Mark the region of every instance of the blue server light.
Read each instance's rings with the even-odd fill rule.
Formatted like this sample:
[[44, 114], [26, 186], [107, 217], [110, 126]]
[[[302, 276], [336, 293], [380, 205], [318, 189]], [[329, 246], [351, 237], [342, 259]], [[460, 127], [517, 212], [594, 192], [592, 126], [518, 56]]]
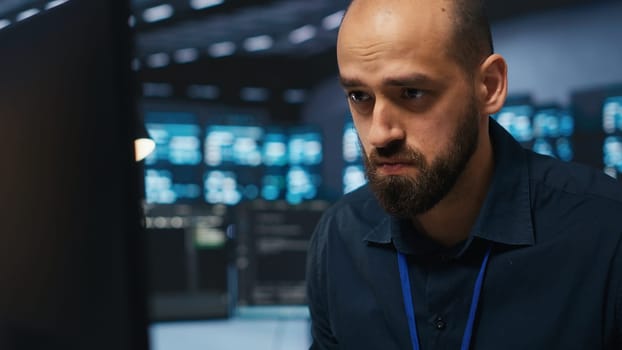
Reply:
[[147, 203], [164, 204], [170, 204], [182, 202], [192, 202], [198, 200], [201, 196], [201, 186], [198, 168], [203, 157], [201, 150], [201, 129], [194, 114], [178, 112], [147, 112], [145, 116], [146, 128], [150, 136], [156, 142], [156, 149], [145, 160], [145, 198]]
[[366, 184], [367, 180], [365, 174], [364, 167], [359, 164], [356, 165], [352, 164], [346, 166], [343, 173], [343, 193], [345, 194], [350, 192]]
[[342, 154], [344, 162], [344, 166], [342, 178], [343, 188], [343, 193], [346, 194], [366, 184], [367, 182], [364, 169], [362, 151], [358, 135], [353, 122], [350, 116], [348, 116], [344, 125], [342, 139]]
[[622, 133], [622, 96], [613, 96], [606, 99], [603, 105], [603, 129], [606, 134]]
[[262, 151], [263, 164], [266, 166], [283, 166], [287, 165], [288, 159], [288, 140], [287, 136], [283, 130], [266, 130], [264, 137]]
[[322, 137], [320, 132], [311, 127], [297, 127], [291, 129], [289, 134], [288, 151], [290, 165], [320, 165], [323, 159]]
[[205, 163], [209, 166], [214, 167], [222, 165], [259, 166], [262, 161], [262, 152], [260, 145], [263, 135], [263, 129], [257, 126], [211, 125], [207, 127], [205, 142]]
[[192, 124], [160, 123], [148, 123], [145, 124], [149, 134], [156, 143], [156, 147], [155, 151], [145, 159], [146, 165], [153, 165], [161, 161], [174, 165], [196, 165], [200, 163], [202, 156], [200, 150], [200, 129], [198, 125]]
[[503, 107], [501, 111], [492, 117], [502, 126], [519, 142], [524, 143], [532, 141], [534, 137], [534, 134], [531, 121], [533, 113], [533, 107], [529, 105], [512, 105]]
[[243, 199], [243, 195], [239, 185], [238, 187], [237, 176], [233, 171], [212, 170], [206, 173], [204, 179], [204, 197], [206, 202], [212, 204], [221, 204], [234, 205], [239, 203]]
[[353, 122], [346, 122], [344, 128], [342, 141], [343, 147], [343, 158], [345, 162], [350, 163], [360, 162], [362, 158], [361, 153], [361, 148], [359, 140], [358, 134], [354, 126]]

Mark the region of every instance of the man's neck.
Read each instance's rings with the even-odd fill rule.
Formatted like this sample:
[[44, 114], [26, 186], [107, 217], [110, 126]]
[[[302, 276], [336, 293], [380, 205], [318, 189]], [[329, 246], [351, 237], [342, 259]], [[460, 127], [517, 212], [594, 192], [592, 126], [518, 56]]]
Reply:
[[412, 220], [414, 225], [428, 237], [444, 246], [453, 246], [467, 239], [476, 221], [489, 189], [494, 169], [494, 161], [491, 143], [487, 132], [482, 139], [476, 151], [468, 163], [464, 171], [448, 195], [439, 202], [434, 208], [423, 214], [418, 215]]

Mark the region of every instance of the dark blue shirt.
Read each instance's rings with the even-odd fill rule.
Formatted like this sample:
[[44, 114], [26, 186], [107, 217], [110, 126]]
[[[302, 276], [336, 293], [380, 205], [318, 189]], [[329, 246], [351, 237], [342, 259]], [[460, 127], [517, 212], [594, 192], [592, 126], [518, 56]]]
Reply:
[[411, 350], [410, 335], [401, 291], [396, 251], [406, 253], [420, 344], [423, 350], [459, 349], [468, 315], [475, 281], [486, 249], [491, 244], [492, 250], [479, 301], [470, 350], [579, 349], [622, 349], [622, 185], [597, 170], [576, 164], [566, 163], [525, 150], [500, 126], [491, 119], [490, 131], [495, 155], [495, 168], [491, 186], [469, 238], [455, 247], [445, 248], [427, 239], [408, 224], [387, 215], [366, 186], [349, 194], [325, 212], [315, 231], [310, 245], [307, 276], [309, 306], [312, 319], [313, 349], [392, 350]]

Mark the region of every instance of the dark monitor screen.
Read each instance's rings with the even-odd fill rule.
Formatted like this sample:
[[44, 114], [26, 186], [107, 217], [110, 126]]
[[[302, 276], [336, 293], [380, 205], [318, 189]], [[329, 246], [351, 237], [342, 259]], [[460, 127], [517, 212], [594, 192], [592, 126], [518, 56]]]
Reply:
[[246, 202], [237, 208], [235, 229], [236, 241], [236, 259], [238, 270], [238, 306], [279, 305], [304, 305], [306, 301], [305, 288], [305, 266], [309, 241], [314, 228], [323, 212], [329, 207], [329, 202], [320, 200], [306, 201], [296, 205], [289, 205], [284, 201], [262, 201]]
[[0, 233], [0, 348], [5, 350], [40, 349], [140, 350], [148, 348], [144, 292], [141, 274], [140, 176], [134, 159], [133, 140], [135, 124], [130, 64], [129, 6], [126, 1], [86, 0], [67, 2], [0, 30], [3, 53], [0, 57], [0, 115], [2, 119], [0, 157], [4, 163], [0, 179]]

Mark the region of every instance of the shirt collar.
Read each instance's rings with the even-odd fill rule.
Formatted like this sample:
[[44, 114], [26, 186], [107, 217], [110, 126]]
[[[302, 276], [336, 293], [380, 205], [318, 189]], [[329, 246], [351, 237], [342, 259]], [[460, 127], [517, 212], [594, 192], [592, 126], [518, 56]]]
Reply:
[[[474, 237], [506, 245], [534, 245], [534, 236], [532, 223], [529, 186], [529, 171], [526, 155], [520, 144], [502, 127], [490, 117], [489, 122], [489, 133], [493, 144], [495, 167], [492, 182], [471, 234], [469, 241]], [[391, 243], [392, 237], [399, 233], [401, 225], [399, 221], [386, 214], [383, 219], [364, 236], [364, 240], [372, 243], [385, 244]], [[396, 248], [401, 251], [406, 249], [405, 253], [412, 253], [412, 250], [397, 244]], [[379, 205], [378, 210], [383, 210]]]
[[530, 185], [529, 170], [526, 152], [518, 142], [502, 127], [490, 117], [490, 126], [489, 131], [493, 145], [495, 165], [493, 180], [473, 230], [473, 235], [495, 242], [510, 245], [534, 245], [534, 237], [531, 212]]

